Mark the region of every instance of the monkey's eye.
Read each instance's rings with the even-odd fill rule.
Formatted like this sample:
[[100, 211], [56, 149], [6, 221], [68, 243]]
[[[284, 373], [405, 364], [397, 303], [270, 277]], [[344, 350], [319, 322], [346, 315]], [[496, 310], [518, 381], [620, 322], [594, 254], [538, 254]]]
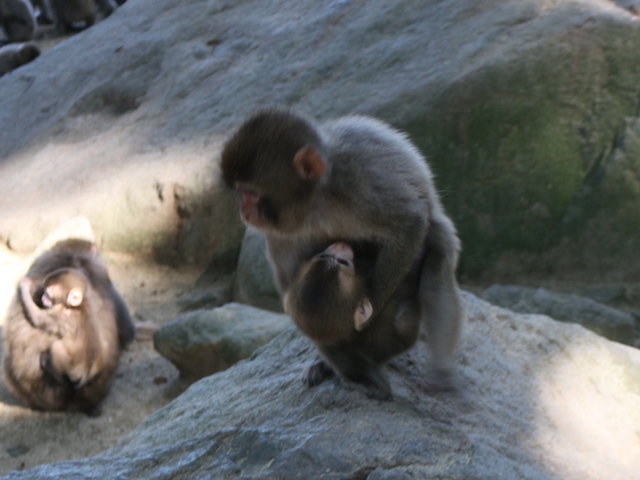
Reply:
[[350, 268], [351, 266], [350, 262], [349, 262], [346, 260], [341, 258], [337, 258], [338, 263], [343, 266], [348, 267]]

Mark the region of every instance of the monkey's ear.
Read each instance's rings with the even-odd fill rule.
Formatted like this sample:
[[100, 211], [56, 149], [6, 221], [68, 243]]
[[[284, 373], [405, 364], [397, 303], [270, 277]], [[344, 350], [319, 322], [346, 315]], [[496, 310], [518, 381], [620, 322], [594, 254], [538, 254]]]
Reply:
[[321, 154], [311, 146], [308, 145], [298, 150], [294, 156], [293, 165], [296, 171], [301, 178], [311, 181], [318, 181], [324, 173], [326, 169], [326, 164]]
[[67, 304], [73, 307], [77, 307], [80, 306], [83, 300], [83, 293], [81, 289], [77, 288], [72, 288], [69, 292], [67, 299]]
[[372, 306], [370, 301], [365, 298], [358, 306], [354, 315], [355, 330], [359, 331], [363, 330], [367, 324], [372, 314]]

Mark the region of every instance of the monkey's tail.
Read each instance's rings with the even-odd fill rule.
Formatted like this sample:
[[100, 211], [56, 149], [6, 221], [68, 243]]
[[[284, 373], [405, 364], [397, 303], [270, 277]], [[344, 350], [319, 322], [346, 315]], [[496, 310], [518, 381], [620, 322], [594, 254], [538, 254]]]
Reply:
[[429, 228], [426, 241], [425, 255], [420, 282], [420, 298], [427, 335], [427, 341], [433, 356], [435, 370], [448, 370], [453, 362], [453, 354], [458, 346], [464, 319], [464, 312], [455, 273], [459, 256], [461, 245], [454, 226], [450, 219], [443, 215], [433, 215]]

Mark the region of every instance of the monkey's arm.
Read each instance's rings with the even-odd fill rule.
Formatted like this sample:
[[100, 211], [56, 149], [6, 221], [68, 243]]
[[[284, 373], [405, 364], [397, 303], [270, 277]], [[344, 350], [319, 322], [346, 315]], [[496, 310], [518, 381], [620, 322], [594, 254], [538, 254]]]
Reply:
[[28, 277], [25, 277], [19, 281], [19, 296], [27, 319], [34, 327], [45, 330], [53, 328], [55, 321], [48, 313], [45, 309], [41, 309], [34, 301], [31, 294], [32, 279]]

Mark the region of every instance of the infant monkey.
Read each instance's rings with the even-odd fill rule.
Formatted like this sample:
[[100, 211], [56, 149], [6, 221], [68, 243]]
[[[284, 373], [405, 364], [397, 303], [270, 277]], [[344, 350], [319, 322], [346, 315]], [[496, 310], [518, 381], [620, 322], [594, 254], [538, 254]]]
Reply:
[[89, 285], [88, 279], [77, 269], [62, 268], [53, 272], [45, 278], [40, 302], [44, 308], [40, 308], [30, 295], [33, 283], [32, 278], [24, 277], [19, 284], [20, 292], [24, 307], [32, 324], [36, 327], [56, 337], [47, 351], [42, 352], [40, 358], [41, 367], [60, 383], [68, 380], [75, 389], [82, 389], [97, 372], [96, 352], [100, 347], [95, 343], [99, 338], [87, 317], [93, 313], [88, 311], [91, 307], [85, 300], [87, 293], [92, 296], [94, 292], [87, 292]]
[[336, 242], [320, 253], [316, 255], [307, 263], [302, 265], [294, 283], [283, 299], [285, 311], [290, 314], [299, 329], [312, 340], [321, 345], [330, 345], [349, 338], [353, 331], [362, 331], [366, 326], [373, 312], [371, 303], [367, 296], [366, 279], [355, 271], [353, 250], [346, 243]]
[[[388, 380], [376, 366], [411, 347], [416, 342], [419, 331], [419, 305], [416, 294], [420, 263], [411, 271], [380, 313], [374, 316], [372, 306], [368, 296], [367, 265], [363, 268], [362, 255], [357, 266], [352, 247], [342, 242], [335, 242], [301, 266], [295, 280], [283, 299], [283, 304], [299, 329], [314, 342], [321, 355], [306, 369], [305, 378], [310, 386], [317, 385], [335, 373], [339, 373], [351, 379], [372, 387], [367, 394], [382, 399], [391, 399], [391, 393]], [[350, 356], [339, 355], [344, 350], [349, 350]], [[327, 363], [335, 365], [336, 369], [327, 368]]]

